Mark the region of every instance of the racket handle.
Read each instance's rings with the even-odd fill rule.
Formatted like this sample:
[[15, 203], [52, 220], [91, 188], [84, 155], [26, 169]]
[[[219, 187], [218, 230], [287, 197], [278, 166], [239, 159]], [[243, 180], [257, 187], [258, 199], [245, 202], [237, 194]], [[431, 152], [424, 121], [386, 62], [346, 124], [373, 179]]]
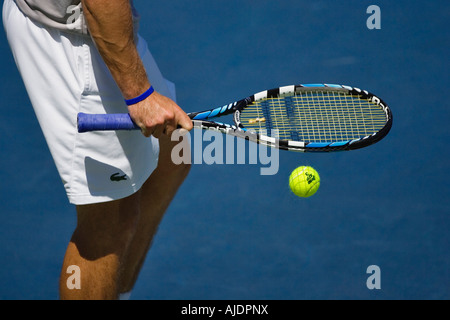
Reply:
[[140, 130], [140, 128], [134, 123], [129, 114], [126, 113], [122, 114], [91, 114], [79, 113], [77, 122], [78, 128], [78, 132], [81, 133], [93, 131], [104, 131], [127, 130]]

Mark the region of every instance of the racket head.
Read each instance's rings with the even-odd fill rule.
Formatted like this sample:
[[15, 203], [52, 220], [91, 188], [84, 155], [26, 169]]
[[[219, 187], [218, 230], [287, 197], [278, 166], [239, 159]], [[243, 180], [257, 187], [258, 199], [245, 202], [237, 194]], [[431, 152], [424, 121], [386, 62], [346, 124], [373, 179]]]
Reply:
[[385, 102], [370, 92], [349, 86], [329, 84], [306, 84], [286, 86], [261, 92], [229, 106], [228, 109], [234, 111], [235, 135], [241, 136], [253, 141], [282, 149], [306, 152], [324, 152], [353, 150], [369, 146], [383, 139], [389, 132], [392, 126], [393, 118], [391, 110]]

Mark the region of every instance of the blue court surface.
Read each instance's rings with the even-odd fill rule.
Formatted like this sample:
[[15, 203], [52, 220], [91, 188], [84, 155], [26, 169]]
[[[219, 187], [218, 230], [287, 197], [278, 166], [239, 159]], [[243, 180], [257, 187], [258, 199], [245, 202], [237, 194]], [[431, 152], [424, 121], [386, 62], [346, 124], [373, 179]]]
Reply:
[[[368, 148], [350, 152], [323, 154], [280, 152], [278, 174], [269, 176], [259, 175], [263, 164], [225, 165], [196, 164], [165, 216], [132, 295], [132, 299], [267, 299], [284, 300], [325, 299], [450, 299], [450, 215], [449, 109], [450, 2], [437, 0], [427, 1], [346, 0], [342, 1], [186, 0], [145, 1], [135, 0], [142, 17], [141, 31], [165, 76], [177, 84], [178, 103], [188, 112], [220, 106], [268, 88], [300, 83], [334, 83], [355, 86], [371, 91], [384, 99], [392, 109], [395, 118], [392, 130], [384, 140]], [[4, 36], [1, 31], [0, 120], [0, 299], [58, 299], [58, 282], [63, 255], [76, 223], [75, 209], [69, 204]], [[321, 174], [322, 184], [316, 195], [305, 200], [294, 196], [287, 185], [290, 172], [300, 165], [311, 165]], [[366, 22], [372, 18], [366, 8], [376, 4], [381, 10], [381, 29], [369, 29]], [[380, 289], [369, 289], [367, 268], [372, 265], [379, 266]]]

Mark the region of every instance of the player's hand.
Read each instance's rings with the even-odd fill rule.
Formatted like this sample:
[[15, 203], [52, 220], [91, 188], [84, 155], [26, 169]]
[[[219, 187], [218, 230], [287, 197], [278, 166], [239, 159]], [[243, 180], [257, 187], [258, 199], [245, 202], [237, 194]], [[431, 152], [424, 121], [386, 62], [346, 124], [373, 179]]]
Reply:
[[170, 137], [175, 130], [179, 127], [189, 131], [193, 128], [192, 120], [187, 115], [174, 101], [169, 98], [162, 95], [155, 91], [150, 97], [139, 103], [128, 107], [130, 115], [133, 120], [141, 129], [144, 136], [148, 137], [152, 135], [157, 138], [160, 138], [164, 133]]

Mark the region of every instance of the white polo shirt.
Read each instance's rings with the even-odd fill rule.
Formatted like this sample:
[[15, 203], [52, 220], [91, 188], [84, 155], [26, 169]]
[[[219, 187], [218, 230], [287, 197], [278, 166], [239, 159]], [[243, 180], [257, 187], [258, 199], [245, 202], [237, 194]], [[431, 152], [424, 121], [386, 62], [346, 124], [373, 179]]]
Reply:
[[[82, 8], [81, 0], [14, 0], [22, 12], [31, 19], [40, 23], [48, 27], [70, 32], [74, 32], [84, 34], [88, 34], [88, 30]], [[135, 25], [135, 32], [137, 32], [137, 23], [139, 19], [139, 16], [133, 5], [133, 1], [131, 0], [130, 1], [133, 10], [133, 14]]]
[[15, 0], [16, 4], [25, 15], [34, 20], [48, 27], [59, 29], [59, 30], [72, 31], [80, 33], [87, 34], [87, 29], [82, 9], [81, 0]]

